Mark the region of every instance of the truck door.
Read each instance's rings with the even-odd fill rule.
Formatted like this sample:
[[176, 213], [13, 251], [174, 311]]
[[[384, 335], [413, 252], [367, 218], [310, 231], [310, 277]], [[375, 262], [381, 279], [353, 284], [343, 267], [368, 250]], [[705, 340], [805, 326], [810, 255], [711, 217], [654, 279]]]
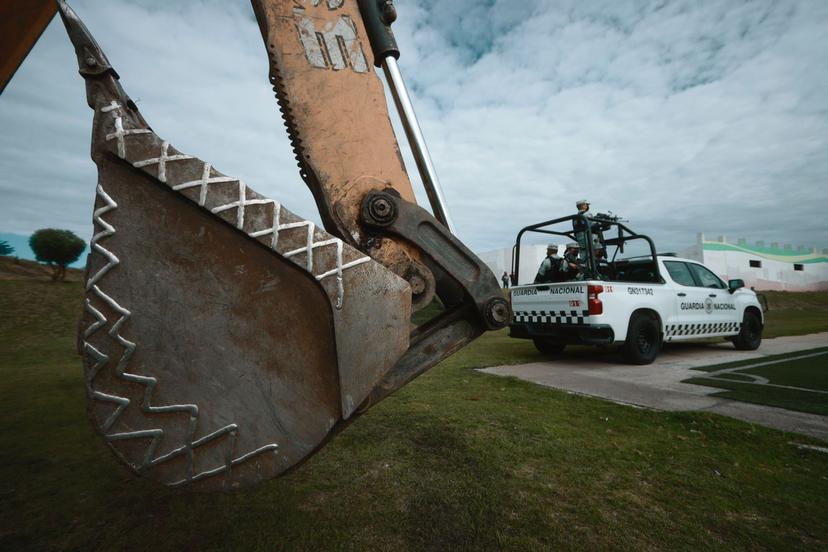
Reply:
[[693, 263], [686, 263], [693, 275], [697, 286], [704, 288], [705, 295], [704, 299], [705, 311], [708, 323], [711, 327], [708, 333], [715, 335], [730, 333], [738, 326], [737, 313], [734, 298], [727, 288], [726, 284], [711, 271], [701, 264]]
[[699, 287], [687, 263], [680, 261], [664, 261], [664, 265], [673, 283], [673, 316], [670, 322], [666, 325], [665, 338], [670, 341], [689, 339], [702, 334], [707, 322], [706, 316], [705, 303], [708, 293], [706, 289]]

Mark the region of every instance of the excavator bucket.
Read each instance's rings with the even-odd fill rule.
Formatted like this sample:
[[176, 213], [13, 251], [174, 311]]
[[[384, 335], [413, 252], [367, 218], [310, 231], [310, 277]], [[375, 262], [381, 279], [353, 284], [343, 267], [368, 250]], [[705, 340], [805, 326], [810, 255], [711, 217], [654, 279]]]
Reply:
[[263, 196], [238, 179], [222, 174], [209, 163], [180, 151], [154, 133], [119, 84], [118, 75], [77, 15], [60, 0], [60, 13], [76, 51], [89, 105], [94, 111], [92, 155], [99, 172], [93, 217], [94, 230], [85, 278], [85, 310], [80, 326], [79, 347], [84, 359], [90, 420], [119, 459], [137, 473], [172, 486], [186, 485], [207, 490], [240, 488], [276, 476], [306, 459], [345, 424], [409, 347], [410, 287], [403, 279], [355, 248], [294, 214], [278, 202]]
[[[510, 310], [491, 271], [441, 223], [415, 203], [386, 110], [381, 84], [368, 63], [369, 45], [358, 6], [353, 0], [254, 0], [254, 6], [270, 56], [271, 77], [300, 165], [300, 172], [315, 195], [327, 232], [194, 156], [180, 151], [154, 133], [119, 83], [119, 76], [82, 22], [63, 0], [56, 3], [76, 53], [89, 104], [93, 110], [92, 157], [98, 168], [91, 248], [85, 275], [85, 306], [77, 344], [84, 359], [89, 419], [118, 458], [138, 474], [172, 486], [211, 490], [236, 489], [279, 475], [302, 462], [360, 414], [487, 330], [503, 328], [510, 318]], [[430, 301], [437, 291], [447, 310], [418, 328], [410, 325], [411, 310]]]

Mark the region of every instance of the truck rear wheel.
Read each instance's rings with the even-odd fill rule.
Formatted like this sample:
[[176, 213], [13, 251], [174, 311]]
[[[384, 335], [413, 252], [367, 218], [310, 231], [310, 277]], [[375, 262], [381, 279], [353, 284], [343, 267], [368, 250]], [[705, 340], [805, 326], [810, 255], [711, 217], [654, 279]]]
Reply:
[[561, 353], [566, 346], [566, 343], [543, 338], [533, 338], [533, 342], [537, 350], [541, 353], [547, 355], [555, 355]]
[[661, 345], [661, 340], [660, 329], [656, 320], [653, 318], [644, 314], [636, 314], [631, 318], [626, 339], [623, 350], [623, 354], [626, 361], [632, 364], [643, 365], [649, 364], [653, 362], [659, 353]]
[[754, 312], [749, 310], [744, 313], [743, 321], [740, 332], [731, 339], [737, 350], [755, 350], [760, 346], [762, 338], [762, 325], [760, 317]]

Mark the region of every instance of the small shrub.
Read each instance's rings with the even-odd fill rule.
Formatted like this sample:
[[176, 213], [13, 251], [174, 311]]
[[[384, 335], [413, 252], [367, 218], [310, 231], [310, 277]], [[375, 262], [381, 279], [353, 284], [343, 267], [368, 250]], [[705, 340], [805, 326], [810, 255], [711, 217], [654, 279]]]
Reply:
[[15, 250], [13, 246], [11, 246], [8, 242], [4, 240], [0, 240], [0, 256], [8, 256], [13, 254]]
[[39, 229], [30, 238], [29, 243], [38, 261], [49, 264], [53, 268], [52, 281], [63, 281], [65, 277], [66, 267], [77, 260], [86, 247], [86, 242], [69, 230], [45, 229]]

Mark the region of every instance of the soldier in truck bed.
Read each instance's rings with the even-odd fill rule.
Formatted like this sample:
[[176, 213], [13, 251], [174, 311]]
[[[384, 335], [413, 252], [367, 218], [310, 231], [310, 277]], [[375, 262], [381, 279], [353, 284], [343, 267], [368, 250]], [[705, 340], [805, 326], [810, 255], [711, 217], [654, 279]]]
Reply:
[[[589, 224], [579, 217], [572, 221], [575, 238], [580, 248], [581, 252], [587, 252], [587, 224]], [[576, 202], [577, 214], [586, 216], [589, 221], [588, 212], [591, 204], [585, 198]]]
[[560, 277], [558, 281], [564, 281], [580, 279], [582, 276], [582, 264], [580, 256], [580, 247], [577, 243], [573, 242], [568, 244], [562, 260], [560, 264]]
[[557, 256], [558, 246], [554, 244], [550, 244], [547, 248], [546, 255], [540, 266], [537, 274], [533, 283], [548, 283], [560, 281], [559, 277], [561, 265], [561, 258]]
[[583, 199], [576, 202], [576, 206], [579, 215], [585, 215], [587, 222], [580, 218], [577, 218], [572, 221], [575, 238], [580, 248], [580, 263], [585, 265], [589, 252], [588, 247], [587, 224], [592, 237], [594, 251], [603, 246], [603, 231], [605, 228], [603, 224], [594, 220], [588, 213], [590, 208], [589, 200]]

